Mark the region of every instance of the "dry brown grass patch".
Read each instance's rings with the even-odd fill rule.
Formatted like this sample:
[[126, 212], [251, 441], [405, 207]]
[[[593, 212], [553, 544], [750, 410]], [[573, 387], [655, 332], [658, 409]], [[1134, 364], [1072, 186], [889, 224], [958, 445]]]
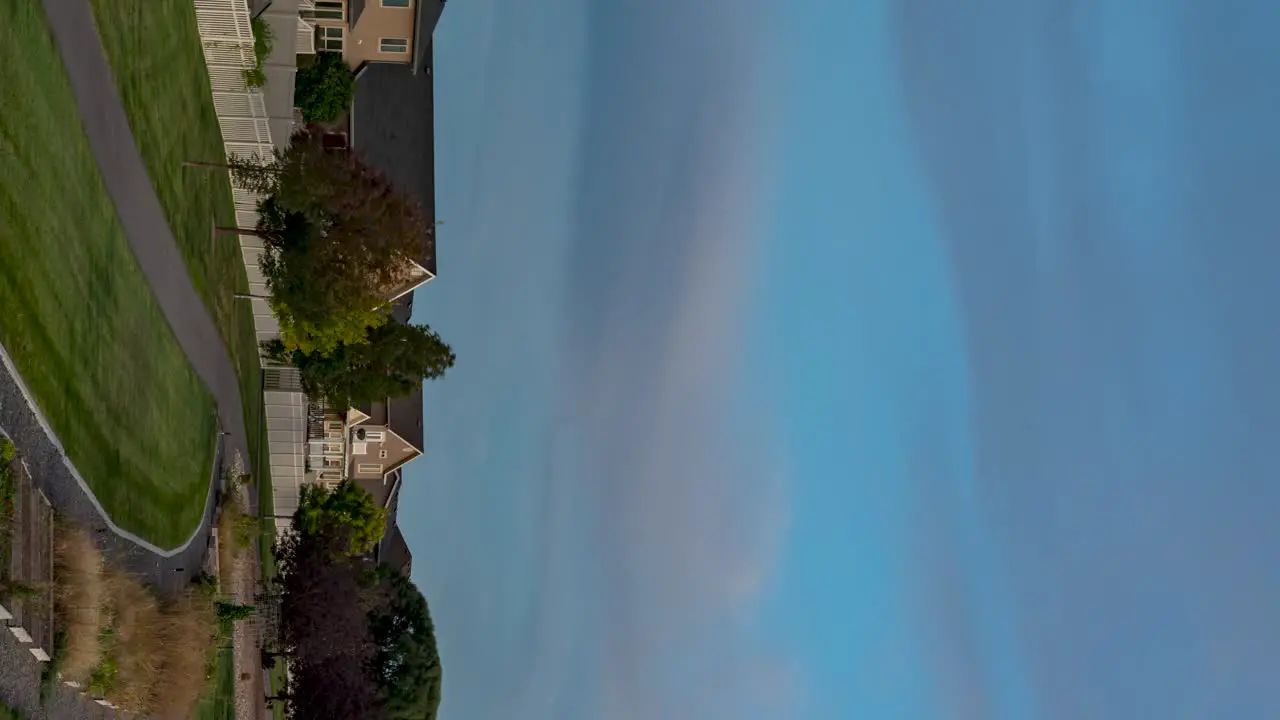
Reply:
[[161, 678], [154, 709], [166, 717], [187, 718], [192, 716], [196, 703], [206, 686], [208, 665], [217, 639], [217, 622], [213, 601], [208, 595], [193, 589], [166, 603], [162, 610], [162, 629]]
[[119, 571], [109, 571], [107, 575], [108, 592], [111, 610], [110, 615], [114, 631], [111, 652], [116, 664], [116, 684], [108, 696], [118, 705], [129, 708], [146, 708], [152, 705], [160, 679], [160, 660], [163, 650], [161, 607], [152, 592], [135, 577]]
[[87, 533], [77, 528], [64, 527], [57, 534], [55, 552], [58, 604], [62, 611], [60, 621], [66, 632], [65, 653], [61, 670], [65, 677], [83, 682], [102, 659], [100, 636], [107, 619], [103, 609], [107, 593], [102, 556]]

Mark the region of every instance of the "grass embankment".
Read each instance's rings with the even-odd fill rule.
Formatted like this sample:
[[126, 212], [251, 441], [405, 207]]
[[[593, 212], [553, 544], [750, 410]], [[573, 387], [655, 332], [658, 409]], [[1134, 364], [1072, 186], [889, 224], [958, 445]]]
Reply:
[[214, 237], [213, 227], [236, 225], [234, 207], [227, 172], [219, 169], [183, 167], [185, 161], [219, 161], [225, 154], [195, 19], [194, 8], [190, 0], [93, 0], [94, 17], [134, 136], [194, 284], [214, 318], [237, 369], [251, 454], [257, 456], [261, 366], [250, 304], [233, 296], [249, 291], [238, 241], [232, 237]]
[[0, 1], [0, 105], [11, 110], [0, 115], [0, 338], [78, 469], [117, 524], [162, 546], [180, 545], [199, 523], [210, 475], [216, 428], [213, 402], [178, 345], [141, 272], [120, 227], [87, 142], [63, 66], [47, 30], [39, 0]]
[[[181, 167], [184, 160], [217, 161], [225, 155], [190, 0], [92, 0], [97, 25], [136, 140], [195, 284], [211, 311], [236, 364], [240, 378], [249, 450], [259, 491], [259, 511], [263, 521], [259, 556], [266, 583], [277, 575], [271, 545], [275, 538], [269, 466], [256, 339], [249, 303], [233, 297], [249, 290], [237, 241], [211, 235], [212, 225], [235, 225], [234, 209], [226, 173], [217, 169]], [[201, 708], [202, 717], [227, 705], [224, 693], [231, 693], [233, 683], [218, 683], [221, 689]], [[283, 667], [273, 671], [273, 688], [283, 683]], [[217, 674], [231, 673], [229, 654]]]

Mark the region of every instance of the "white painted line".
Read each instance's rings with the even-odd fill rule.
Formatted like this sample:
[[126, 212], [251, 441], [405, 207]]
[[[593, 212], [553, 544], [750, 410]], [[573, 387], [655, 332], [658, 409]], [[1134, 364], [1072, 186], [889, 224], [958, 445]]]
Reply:
[[5, 606], [0, 605], [0, 621], [8, 621], [13, 619], [12, 613], [4, 607]]
[[9, 629], [12, 635], [22, 644], [28, 644], [32, 642], [32, 638], [26, 630], [20, 626], [10, 626]]
[[[63, 463], [103, 520], [113, 533], [163, 557], [173, 557], [185, 551], [198, 536], [203, 525], [203, 512], [201, 518], [201, 523], [181, 546], [170, 550], [163, 549], [128, 531], [121, 528], [114, 523], [71, 461], [59, 439], [43, 415], [5, 348], [0, 343], [0, 360], [20, 390], [27, 405], [31, 409], [42, 429], [59, 452]], [[209, 503], [209, 492], [205, 493], [205, 504]], [[218, 454], [215, 448], [214, 462], [217, 462]]]
[[31, 648], [30, 651], [35, 658], [36, 659], [41, 662], [48, 662], [52, 659], [43, 648]]

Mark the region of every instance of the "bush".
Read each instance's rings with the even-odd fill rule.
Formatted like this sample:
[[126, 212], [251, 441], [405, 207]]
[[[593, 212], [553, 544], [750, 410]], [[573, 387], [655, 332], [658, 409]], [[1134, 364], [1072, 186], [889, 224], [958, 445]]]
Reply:
[[302, 112], [306, 123], [325, 123], [333, 121], [350, 108], [354, 92], [354, 75], [339, 53], [320, 52], [315, 62], [297, 71], [295, 87], [295, 103]]
[[54, 669], [42, 678], [42, 693], [47, 694], [59, 667], [65, 678], [82, 682], [129, 711], [173, 717], [193, 717], [195, 705], [206, 684], [206, 668], [215, 648], [217, 625], [212, 591], [198, 584], [171, 599], [162, 600], [136, 577], [106, 566], [88, 534], [76, 528], [60, 528], [56, 548], [59, 623], [54, 645]]
[[217, 619], [222, 623], [233, 622], [247, 619], [253, 616], [255, 610], [255, 606], [237, 604], [232, 602], [218, 601], [215, 606]]
[[254, 18], [251, 24], [254, 40], [255, 67], [244, 72], [246, 83], [249, 87], [263, 87], [266, 83], [266, 78], [262, 67], [266, 58], [272, 50], [274, 37], [270, 27], [260, 18]]
[[100, 637], [106, 621], [102, 610], [107, 595], [102, 556], [87, 534], [78, 529], [62, 528], [58, 535], [55, 547], [56, 577], [58, 584], [58, 605], [62, 615], [60, 624], [66, 631], [65, 654], [62, 665], [62, 672], [68, 679], [84, 682], [102, 660]]
[[0, 467], [7, 467], [13, 461], [16, 456], [16, 448], [13, 442], [8, 437], [0, 437]]

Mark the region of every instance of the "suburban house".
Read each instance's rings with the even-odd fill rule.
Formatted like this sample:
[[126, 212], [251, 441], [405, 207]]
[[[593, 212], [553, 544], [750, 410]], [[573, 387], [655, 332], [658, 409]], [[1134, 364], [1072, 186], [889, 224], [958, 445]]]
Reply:
[[310, 0], [309, 7], [303, 11], [302, 17], [316, 26], [316, 48], [319, 52], [340, 52], [352, 69], [357, 70], [370, 63], [387, 63], [410, 66], [411, 72], [416, 72], [425, 48], [430, 45], [431, 35], [443, 9], [446, 0]]
[[[313, 403], [308, 413], [306, 482], [333, 486], [349, 477], [374, 496], [376, 502], [384, 507], [390, 504], [400, 468], [423, 454], [424, 441], [422, 391], [410, 395], [380, 400], [358, 408], [326, 408]], [[398, 320], [407, 322], [412, 308], [407, 302], [396, 302], [392, 314]]]
[[402, 485], [402, 470], [395, 470], [391, 482], [391, 495], [385, 506], [387, 510], [387, 530], [382, 540], [374, 551], [374, 559], [378, 562], [389, 566], [407, 576], [411, 573], [412, 555], [398, 523], [398, 508], [400, 492]]
[[[357, 72], [354, 106], [342, 121], [326, 128], [326, 142], [333, 138], [332, 148], [358, 151], [364, 161], [385, 174], [392, 184], [418, 201], [431, 227], [411, 277], [402, 287], [387, 290], [395, 319], [408, 323], [412, 314], [415, 290], [436, 277], [433, 62], [431, 36], [444, 4], [441, 0], [302, 0], [302, 18], [317, 25], [317, 51], [339, 52]], [[420, 391], [406, 397], [389, 398], [355, 408], [328, 408], [312, 400], [307, 406], [305, 426], [305, 468], [299, 468], [299, 482], [332, 486], [348, 478], [367, 491], [388, 511], [387, 532], [373, 553], [378, 560], [408, 574], [412, 556], [398, 524], [398, 503], [406, 465], [424, 453], [423, 398]]]

